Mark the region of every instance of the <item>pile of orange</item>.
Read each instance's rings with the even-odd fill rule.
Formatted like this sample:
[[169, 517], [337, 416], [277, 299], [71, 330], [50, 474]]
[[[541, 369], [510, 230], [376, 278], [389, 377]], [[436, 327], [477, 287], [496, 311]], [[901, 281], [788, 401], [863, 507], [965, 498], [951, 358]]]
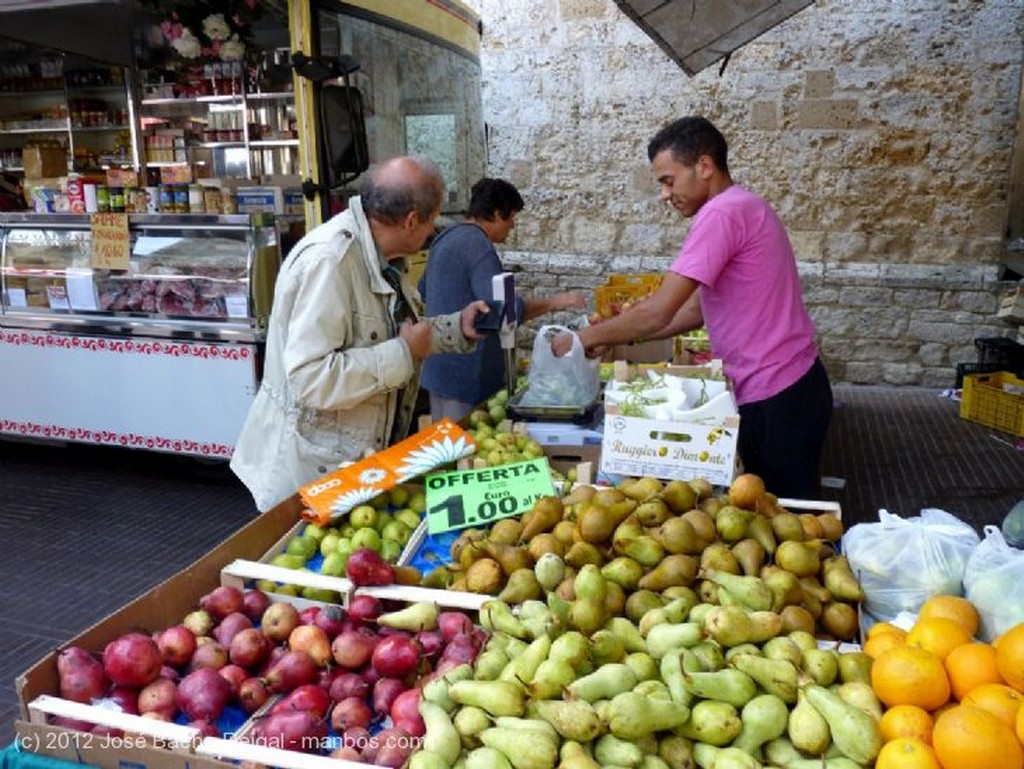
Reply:
[[907, 631], [885, 622], [871, 627], [863, 648], [873, 659], [871, 677], [873, 690], [886, 709], [878, 725], [884, 745], [876, 761], [876, 769], [1024, 769], [1024, 645], [1024, 623], [1017, 625], [990, 644], [976, 640], [980, 618], [972, 604], [962, 597], [934, 596], [923, 603], [914, 626]]

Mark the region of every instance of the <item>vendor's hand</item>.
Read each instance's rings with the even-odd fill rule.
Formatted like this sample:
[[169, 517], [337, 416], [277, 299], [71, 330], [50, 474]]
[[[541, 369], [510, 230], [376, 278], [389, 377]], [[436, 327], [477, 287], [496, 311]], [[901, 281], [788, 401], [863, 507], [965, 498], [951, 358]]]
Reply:
[[480, 300], [475, 300], [468, 305], [461, 311], [460, 320], [461, 331], [464, 337], [474, 341], [482, 339], [483, 335], [476, 331], [475, 326], [475, 320], [478, 314], [487, 314], [489, 311], [489, 307], [486, 301]]
[[428, 323], [421, 321], [414, 323], [410, 320], [405, 320], [399, 330], [399, 337], [407, 343], [412, 358], [416, 361], [422, 361], [430, 355], [432, 347], [432, 328]]

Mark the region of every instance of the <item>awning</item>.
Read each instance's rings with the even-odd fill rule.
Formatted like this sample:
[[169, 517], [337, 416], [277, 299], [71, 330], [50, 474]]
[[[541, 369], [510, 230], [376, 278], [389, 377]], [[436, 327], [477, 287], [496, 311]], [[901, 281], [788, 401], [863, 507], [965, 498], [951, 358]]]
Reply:
[[721, 59], [809, 5], [813, 4], [813, 0], [614, 0], [619, 8], [634, 21], [689, 75], [693, 75]]
[[132, 62], [132, 8], [126, 0], [108, 0], [104, 3], [93, 0], [0, 0], [0, 36], [21, 42], [85, 56], [102, 62], [127, 66]]

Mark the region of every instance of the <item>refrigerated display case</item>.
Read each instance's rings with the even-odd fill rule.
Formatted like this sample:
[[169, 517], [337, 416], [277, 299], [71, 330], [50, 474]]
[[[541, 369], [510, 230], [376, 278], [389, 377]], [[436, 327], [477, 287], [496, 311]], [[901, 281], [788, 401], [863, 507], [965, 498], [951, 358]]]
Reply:
[[274, 219], [269, 215], [126, 215], [129, 244], [127, 270], [96, 269], [90, 216], [16, 213], [0, 215], [0, 357], [0, 435], [116, 445], [227, 459], [258, 387], [262, 348], [280, 256]]

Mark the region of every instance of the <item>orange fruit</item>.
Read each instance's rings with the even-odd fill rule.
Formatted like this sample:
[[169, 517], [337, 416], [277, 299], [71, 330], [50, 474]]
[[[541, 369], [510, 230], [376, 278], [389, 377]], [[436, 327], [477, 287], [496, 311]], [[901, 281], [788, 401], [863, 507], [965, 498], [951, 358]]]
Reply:
[[763, 480], [756, 474], [748, 473], [737, 476], [728, 487], [728, 503], [740, 508], [754, 510], [759, 499], [765, 494], [766, 490]]
[[977, 635], [979, 624], [979, 616], [977, 611], [970, 601], [962, 597], [950, 595], [936, 595], [927, 599], [920, 608], [918, 614], [918, 622], [925, 619], [942, 618], [950, 619], [960, 624], [973, 637]]
[[1011, 628], [1001, 635], [997, 647], [997, 666], [1005, 682], [1019, 691], [1024, 692], [1024, 623], [1020, 623]]
[[879, 731], [884, 743], [900, 738], [910, 738], [918, 740], [927, 744], [931, 743], [933, 727], [933, 718], [926, 710], [914, 705], [897, 705], [885, 711], [879, 723]]
[[1015, 726], [1015, 730], [1019, 740], [1024, 744], [1024, 706], [1018, 710]]
[[931, 652], [940, 658], [944, 660], [953, 649], [973, 641], [973, 636], [959, 623], [951, 619], [940, 617], [926, 619], [919, 619], [908, 633], [906, 640], [907, 645], [919, 647]]
[[951, 651], [944, 661], [945, 666], [950, 682], [953, 695], [957, 700], [961, 700], [973, 689], [981, 684], [996, 683], [1004, 683], [996, 662], [997, 652], [990, 644], [975, 642], [960, 646]]
[[888, 742], [883, 746], [876, 759], [875, 769], [942, 769], [935, 754], [929, 745], [919, 740], [905, 737]]
[[892, 633], [881, 633], [872, 638], [868, 638], [861, 649], [872, 658], [876, 658], [882, 653], [892, 648], [904, 645], [904, 641], [898, 634]]
[[933, 733], [933, 749], [943, 769], [1024, 769], [1024, 750], [1013, 731], [998, 718], [985, 710], [968, 705], [958, 705], [943, 713], [936, 721]]
[[879, 635], [888, 634], [894, 634], [900, 637], [901, 639], [906, 637], [907, 631], [889, 622], [878, 622], [873, 625], [867, 630], [866, 637], [869, 640]]
[[915, 705], [925, 710], [934, 710], [945, 704], [950, 697], [950, 685], [942, 660], [927, 650], [911, 646], [900, 646], [884, 651], [871, 665], [871, 685], [879, 699], [888, 707], [899, 705]]
[[1015, 729], [1018, 712], [1024, 700], [1024, 695], [1011, 687], [1001, 683], [986, 683], [978, 686], [971, 690], [963, 699], [962, 704], [972, 705], [987, 711], [998, 717], [1012, 729]]

